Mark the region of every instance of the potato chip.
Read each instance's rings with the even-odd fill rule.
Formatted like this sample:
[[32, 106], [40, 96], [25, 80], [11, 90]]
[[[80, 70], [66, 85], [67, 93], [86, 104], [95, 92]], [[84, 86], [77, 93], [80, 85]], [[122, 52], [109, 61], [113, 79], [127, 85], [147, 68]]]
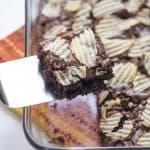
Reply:
[[142, 37], [135, 40], [134, 44], [131, 48], [128, 54], [129, 57], [140, 57], [146, 53], [149, 53], [150, 51], [150, 36], [144, 36], [146, 37]]
[[140, 23], [140, 21], [135, 18], [129, 18], [131, 19], [124, 20], [119, 24], [118, 25], [118, 30], [123, 31], [130, 29], [131, 27], [136, 25]]
[[[123, 123], [123, 124], [122, 128], [119, 128], [119, 125], [120, 121], [123, 116], [121, 113], [117, 112], [104, 119], [101, 119], [100, 126], [100, 127], [102, 131], [105, 135], [105, 136], [110, 137], [112, 138], [110, 139], [119, 140], [123, 140], [127, 138], [128, 138], [132, 131], [134, 127], [133, 126], [133, 121], [131, 120], [125, 120]], [[115, 128], [118, 128], [115, 132], [114, 130]]]
[[150, 25], [150, 9], [146, 8], [143, 8], [137, 15], [136, 19], [140, 21], [142, 24], [146, 25]]
[[43, 15], [50, 18], [54, 17], [58, 17], [60, 14], [61, 9], [61, 5], [59, 3], [55, 4], [51, 3], [51, 0], [49, 0], [49, 2], [45, 5], [44, 6], [41, 12], [42, 14]]
[[144, 61], [144, 65], [146, 72], [147, 70], [148, 75], [150, 75], [150, 53], [146, 54], [145, 53]]
[[106, 136], [108, 136], [112, 138], [112, 139], [119, 140], [123, 140], [127, 139], [132, 132], [134, 128], [133, 123], [133, 121], [131, 120], [125, 120], [122, 128], [121, 128], [115, 132], [107, 133]]
[[90, 67], [95, 66], [96, 62], [96, 56], [97, 52], [96, 41], [95, 36], [93, 32], [90, 28], [86, 29], [85, 29], [83, 33], [82, 33], [78, 36], [76, 36], [72, 39], [71, 44], [71, 49], [75, 56], [80, 62], [88, 67]]
[[72, 0], [68, 0], [70, 1], [67, 1], [65, 6], [65, 10], [71, 12], [75, 12], [79, 10], [81, 6], [81, 0], [74, 0], [76, 1]]
[[123, 84], [133, 82], [136, 76], [137, 72], [137, 66], [135, 64], [128, 62], [129, 63], [124, 63], [116, 64], [113, 69], [114, 77], [110, 80], [110, 84]]
[[66, 26], [62, 25], [56, 25], [52, 27], [44, 34], [44, 38], [47, 39], [57, 36], [58, 34], [66, 32], [67, 29]]
[[118, 127], [120, 120], [123, 116], [120, 112], [115, 112], [117, 113], [114, 113], [105, 119], [101, 119], [100, 123], [100, 127], [103, 133], [107, 134], [112, 132], [112, 130], [116, 127]]
[[127, 0], [129, 1], [125, 2], [125, 7], [128, 11], [128, 12], [132, 13], [136, 13], [143, 4], [144, 4], [145, 0]]
[[147, 102], [146, 106], [145, 107], [145, 108], [140, 115], [140, 117], [142, 120], [143, 125], [149, 128], [150, 128], [150, 99], [148, 99]]
[[104, 103], [101, 108], [101, 115], [103, 119], [106, 119], [107, 113], [108, 110], [115, 107], [116, 106], [122, 105], [121, 104], [121, 99], [120, 98], [116, 98], [116, 99], [109, 100]]
[[134, 40], [130, 40], [114, 39], [102, 39], [102, 41], [104, 45], [105, 50], [108, 57], [115, 57], [126, 52], [130, 49], [133, 44]]
[[101, 104], [106, 98], [109, 94], [109, 91], [105, 90], [102, 90], [98, 95], [99, 100], [99, 104]]
[[100, 18], [107, 15], [117, 12], [125, 8], [124, 7], [124, 6], [121, 2], [121, 0], [102, 0], [98, 2], [97, 2], [94, 7], [93, 10], [93, 16], [96, 18]]
[[64, 86], [68, 85], [72, 83], [77, 83], [75, 82], [81, 81], [79, 80], [86, 77], [86, 68], [85, 66], [81, 66], [77, 68], [74, 66], [69, 66], [71, 67], [67, 67], [65, 73], [62, 71], [54, 71], [54, 73], [56, 77], [58, 82]]
[[68, 59], [67, 58], [70, 53], [69, 45], [66, 40], [59, 37], [58, 37], [54, 40], [56, 41], [52, 41], [50, 40], [46, 41], [44, 45], [44, 49], [42, 50], [46, 51], [50, 51], [54, 53], [54, 54], [59, 56], [64, 59]]
[[73, 28], [77, 28], [82, 27], [83, 29], [83, 26], [89, 25], [91, 23], [91, 19], [89, 19], [91, 14], [90, 14], [92, 9], [91, 5], [87, 3], [83, 3], [80, 9], [79, 11], [78, 9], [78, 11], [75, 15], [73, 26]]
[[116, 35], [119, 35], [120, 33], [120, 32], [117, 27], [118, 25], [119, 24], [123, 21], [117, 17], [110, 15], [109, 15], [105, 17], [101, 20], [99, 22], [95, 27], [95, 31], [97, 35], [101, 38], [108, 38], [112, 37]]
[[134, 82], [133, 83], [134, 87], [134, 91], [138, 93], [143, 92], [145, 91], [143, 90], [148, 90], [146, 89], [150, 88], [150, 78], [143, 74], [140, 73], [139, 72], [135, 78]]
[[64, 0], [49, 0], [50, 3], [54, 5], [57, 5], [61, 3], [62, 2], [64, 2]]
[[140, 136], [136, 143], [136, 144], [141, 146], [145, 146], [149, 147], [150, 145], [150, 130], [149, 132], [145, 132], [142, 136]]

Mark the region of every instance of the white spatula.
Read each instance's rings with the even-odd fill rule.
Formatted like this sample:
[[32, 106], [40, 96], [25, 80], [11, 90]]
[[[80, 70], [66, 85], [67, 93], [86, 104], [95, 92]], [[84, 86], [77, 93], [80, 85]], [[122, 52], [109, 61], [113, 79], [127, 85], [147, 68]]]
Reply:
[[44, 81], [39, 71], [39, 61], [36, 55], [20, 59], [3, 63], [0, 64], [0, 99], [2, 102], [10, 107], [14, 108], [27, 106], [41, 103], [49, 101], [55, 100], [55, 98], [50, 91], [46, 91]]

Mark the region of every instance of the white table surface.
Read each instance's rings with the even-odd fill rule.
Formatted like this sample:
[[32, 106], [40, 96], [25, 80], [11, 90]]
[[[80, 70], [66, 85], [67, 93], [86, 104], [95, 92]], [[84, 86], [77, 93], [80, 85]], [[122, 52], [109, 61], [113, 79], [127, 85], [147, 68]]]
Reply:
[[[22, 121], [17, 115], [13, 113], [8, 109], [1, 105], [0, 106], [0, 150], [33, 150], [33, 149], [29, 144], [27, 141], [23, 132], [22, 125]], [[0, 0], [0, 39], [1, 39], [7, 35], [14, 31], [20, 27], [24, 24], [24, 0]]]

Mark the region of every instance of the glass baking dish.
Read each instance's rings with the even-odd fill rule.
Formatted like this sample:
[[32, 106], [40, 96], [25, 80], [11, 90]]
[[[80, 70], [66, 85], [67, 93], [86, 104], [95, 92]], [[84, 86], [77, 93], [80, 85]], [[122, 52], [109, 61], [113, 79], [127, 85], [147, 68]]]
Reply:
[[[35, 120], [39, 118], [34, 118], [34, 113], [36, 113], [37, 112], [32, 110], [32, 106], [29, 107], [25, 107], [23, 110], [23, 126], [24, 132], [26, 137], [29, 142], [34, 148], [43, 150], [62, 149], [96, 149], [105, 150], [109, 149], [112, 150], [117, 150], [129, 149], [127, 150], [133, 149], [138, 150], [136, 149], [143, 150], [150, 150], [150, 148], [146, 147], [125, 147], [127, 148], [119, 147], [115, 148], [111, 147], [83, 147], [62, 147], [58, 145], [55, 145], [50, 142], [50, 138], [47, 135], [45, 131], [40, 128], [37, 124]], [[40, 10], [39, 5], [40, 7], [40, 0], [28, 0], [24, 1], [27, 3], [25, 4], [26, 10], [26, 26], [25, 24], [26, 30], [25, 51], [25, 55], [28, 56], [30, 56], [36, 54], [35, 48], [36, 44], [36, 33], [38, 32], [34, 32], [37, 30], [36, 24], [35, 22]], [[36, 108], [40, 107], [40, 105], [44, 105], [43, 104], [40, 104], [35, 106]], [[41, 0], [44, 2], [47, 0]], [[48, 105], [48, 104], [49, 103], [45, 104]]]

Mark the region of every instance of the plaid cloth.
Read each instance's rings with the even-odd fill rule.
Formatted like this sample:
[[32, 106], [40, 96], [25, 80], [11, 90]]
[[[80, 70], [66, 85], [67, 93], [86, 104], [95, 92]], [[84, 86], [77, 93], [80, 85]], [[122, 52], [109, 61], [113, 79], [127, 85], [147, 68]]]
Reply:
[[[24, 31], [24, 27], [22, 27], [10, 35], [5, 38], [1, 40], [0, 41], [0, 62], [3, 62], [7, 61], [12, 60], [23, 57], [24, 55], [24, 38], [25, 40]], [[20, 108], [18, 109], [11, 109], [19, 115], [22, 115], [22, 109]]]
[[0, 62], [2, 62], [15, 59], [20, 58], [24, 56], [24, 27], [22, 27], [15, 32], [5, 38], [1, 40], [0, 41]]

